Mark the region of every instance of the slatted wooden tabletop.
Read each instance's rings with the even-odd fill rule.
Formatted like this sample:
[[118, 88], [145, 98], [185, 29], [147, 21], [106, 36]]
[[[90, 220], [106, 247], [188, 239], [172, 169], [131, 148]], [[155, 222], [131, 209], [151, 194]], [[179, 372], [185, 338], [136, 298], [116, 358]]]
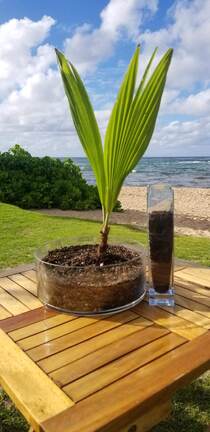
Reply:
[[124, 432], [145, 432], [168, 415], [170, 408], [170, 399], [175, 390], [198, 376], [210, 367], [210, 269], [185, 266], [178, 266], [176, 270], [176, 304], [175, 308], [159, 307], [149, 307], [146, 300], [133, 309], [107, 318], [90, 318], [59, 314], [51, 310], [44, 308], [36, 296], [36, 277], [34, 269], [29, 267], [0, 274], [0, 383], [32, 426], [31, 430], [49, 432], [91, 432], [95, 431]]

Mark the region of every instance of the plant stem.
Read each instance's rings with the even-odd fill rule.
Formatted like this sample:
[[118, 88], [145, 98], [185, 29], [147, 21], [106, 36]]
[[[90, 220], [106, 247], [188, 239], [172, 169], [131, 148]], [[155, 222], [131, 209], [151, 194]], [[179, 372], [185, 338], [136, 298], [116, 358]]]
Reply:
[[110, 228], [108, 224], [109, 220], [109, 214], [104, 214], [104, 211], [103, 213], [104, 217], [103, 218], [103, 224], [102, 228], [100, 232], [101, 236], [101, 241], [98, 247], [98, 251], [97, 252], [98, 258], [101, 258], [105, 253], [108, 246], [108, 236]]

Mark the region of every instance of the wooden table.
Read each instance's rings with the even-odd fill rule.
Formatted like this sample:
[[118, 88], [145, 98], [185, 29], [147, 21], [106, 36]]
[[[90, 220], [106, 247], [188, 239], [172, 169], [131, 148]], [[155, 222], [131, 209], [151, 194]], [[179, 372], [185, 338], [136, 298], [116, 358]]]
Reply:
[[0, 381], [2, 386], [31, 425], [30, 430], [49, 432], [91, 432], [95, 431], [124, 432], [146, 432], [169, 414], [171, 397], [175, 390], [188, 383], [208, 369], [210, 364], [210, 269], [186, 266], [176, 268], [176, 308], [159, 308], [149, 307], [146, 301], [133, 309], [105, 319], [77, 317], [63, 314], [59, 314], [43, 307], [36, 296], [36, 286], [35, 271], [29, 267], [11, 271], [0, 275]]

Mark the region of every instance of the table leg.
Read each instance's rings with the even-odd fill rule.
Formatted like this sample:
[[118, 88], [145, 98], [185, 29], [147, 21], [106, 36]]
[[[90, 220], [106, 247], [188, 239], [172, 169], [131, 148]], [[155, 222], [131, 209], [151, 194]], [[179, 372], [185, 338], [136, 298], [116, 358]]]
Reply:
[[[161, 421], [165, 419], [170, 413], [171, 407], [171, 405], [169, 401], [165, 402], [163, 402], [156, 405], [152, 408], [144, 413], [143, 413], [138, 417], [130, 422], [125, 426], [120, 429], [118, 429], [118, 432], [149, 432], [152, 427], [156, 425]], [[112, 429], [109, 431], [112, 432]]]

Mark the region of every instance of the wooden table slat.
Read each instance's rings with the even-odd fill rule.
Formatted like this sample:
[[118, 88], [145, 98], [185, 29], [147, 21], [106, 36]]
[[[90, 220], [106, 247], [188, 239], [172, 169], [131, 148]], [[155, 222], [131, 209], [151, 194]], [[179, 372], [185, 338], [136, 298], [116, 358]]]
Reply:
[[37, 281], [36, 275], [36, 271], [34, 270], [28, 270], [21, 273], [21, 274], [26, 277], [30, 279], [34, 282], [36, 283]]
[[10, 336], [14, 341], [27, 340], [28, 337], [33, 336], [37, 337], [37, 334], [43, 333], [45, 331], [61, 325], [62, 324], [69, 322], [76, 319], [76, 316], [73, 316], [65, 314], [59, 314], [61, 315], [56, 314], [56, 315], [46, 319], [28, 325], [16, 330], [11, 331], [9, 334]]
[[190, 299], [177, 294], [175, 296], [175, 300], [176, 304], [183, 307], [183, 310], [190, 310], [209, 319], [210, 319], [210, 308], [207, 306], [198, 303]]
[[192, 291], [196, 293], [198, 293], [204, 296], [205, 297], [209, 298], [210, 296], [210, 290], [209, 288], [205, 288], [201, 286], [197, 285], [193, 283], [182, 279], [178, 277], [176, 277], [175, 280], [175, 288], [177, 287], [181, 287], [187, 289], [191, 292]]
[[143, 329], [135, 331], [134, 333], [130, 333], [126, 336], [119, 339], [77, 360], [68, 364], [57, 370], [49, 374], [53, 380], [61, 386], [65, 385], [80, 378], [85, 375], [129, 353], [169, 333], [167, 329], [154, 325]]
[[8, 277], [12, 280], [24, 288], [31, 293], [36, 296], [37, 294], [37, 287], [36, 283], [24, 276], [25, 275], [19, 274], [14, 274]]
[[[160, 306], [157, 308], [163, 310], [171, 314], [176, 315], [181, 318], [192, 323], [196, 324], [197, 327], [201, 327], [208, 330], [210, 329], [210, 309], [207, 307], [191, 301], [188, 299], [179, 295], [175, 294], [175, 307]], [[208, 312], [202, 314], [200, 310], [201, 309]], [[144, 300], [148, 303], [148, 299]]]
[[198, 313], [189, 309], [184, 308], [176, 304], [173, 308], [164, 306], [159, 306], [160, 308], [161, 309], [178, 316], [179, 317], [196, 324], [199, 327], [201, 327], [208, 330], [210, 329], [210, 319], [201, 315]]
[[11, 314], [16, 315], [28, 311], [29, 309], [28, 307], [24, 305], [24, 304], [8, 293], [2, 288], [0, 286], [0, 305], [2, 306], [10, 312]]
[[[85, 335], [80, 337], [80, 343], [75, 344], [75, 342], [71, 341], [71, 345], [68, 349], [64, 343], [63, 350], [60, 349], [55, 355], [51, 355], [51, 349], [48, 353], [49, 358], [47, 355], [47, 349], [45, 346], [45, 351], [42, 352], [40, 346], [40, 350], [35, 352], [32, 350], [27, 351], [31, 356], [31, 352], [37, 356], [43, 356], [47, 357], [42, 360], [38, 361], [39, 366], [47, 372], [51, 372], [76, 360], [79, 359], [92, 352], [96, 352], [96, 350], [100, 348], [110, 344], [115, 341], [125, 337], [126, 335], [134, 333], [151, 325], [153, 323], [141, 317], [131, 321], [127, 319], [122, 327], [121, 322], [116, 321], [112, 323], [112, 328], [109, 324], [109, 328], [103, 333], [98, 334], [98, 332], [89, 339]], [[129, 321], [131, 322], [129, 325]]]
[[180, 278], [189, 282], [191, 282], [195, 283], [199, 285], [204, 285], [202, 286], [206, 287], [210, 288], [210, 273], [208, 268], [205, 277], [204, 275], [201, 270], [202, 269], [198, 269], [196, 272], [195, 269], [184, 269], [177, 272], [176, 275], [177, 276]]
[[45, 320], [50, 317], [57, 315], [57, 313], [55, 310], [47, 308], [43, 306], [40, 308], [28, 311], [24, 313], [20, 314], [16, 316], [9, 316], [11, 317], [0, 321], [0, 328], [6, 332], [8, 333], [8, 332], [22, 328], [29, 325], [40, 321]]
[[210, 267], [192, 266], [185, 266], [185, 267], [181, 269], [184, 272], [189, 274], [200, 278], [201, 277], [205, 279], [206, 280], [210, 280]]
[[25, 289], [20, 286], [10, 279], [6, 277], [4, 278], [0, 278], [0, 287], [2, 288], [22, 303], [28, 308], [32, 310], [34, 309], [42, 306], [42, 304], [39, 299], [35, 296], [33, 295]]
[[[50, 329], [45, 330], [38, 334], [23, 339], [18, 342], [19, 345], [22, 349], [27, 350], [31, 349], [43, 344], [47, 344], [55, 339], [62, 340], [61, 338], [67, 335], [72, 335], [75, 331], [75, 335], [77, 335], [76, 331], [81, 330], [91, 325], [98, 324], [98, 328], [102, 327], [103, 322], [95, 318], [85, 317], [75, 319], [74, 320], [72, 316], [72, 320], [67, 322], [63, 324], [58, 325]], [[96, 329], [95, 325], [93, 329]]]
[[11, 317], [11, 313], [2, 306], [0, 304], [0, 320], [4, 320], [9, 317]]
[[176, 286], [176, 293], [180, 295], [196, 302], [199, 304], [210, 307], [210, 298], [206, 297], [199, 293], [192, 291], [188, 291], [190, 290], [179, 286]]
[[30, 358], [26, 356], [23, 352], [1, 329], [0, 331], [0, 382], [6, 391], [29, 422], [33, 425], [35, 430], [39, 430], [39, 424], [43, 421], [55, 414], [60, 412], [73, 405], [73, 402], [42, 372], [38, 366], [32, 362]]
[[186, 268], [186, 265], [182, 265], [178, 264], [175, 263], [174, 270], [175, 273]]
[[119, 421], [128, 418], [130, 411], [134, 414], [139, 415], [156, 402], [160, 403], [161, 398], [169, 398], [174, 391], [181, 385], [186, 384], [194, 378], [198, 376], [210, 366], [210, 334], [209, 332], [179, 347], [136, 371], [108, 386], [78, 403], [73, 407], [41, 424], [44, 432], [51, 432], [55, 430], [59, 432], [108, 432], [114, 422], [116, 427]]
[[169, 412], [170, 397], [174, 391], [206, 370], [210, 365], [210, 269], [202, 268], [193, 268], [185, 264], [175, 267], [175, 307], [149, 307], [147, 299], [133, 309], [109, 317], [79, 317], [60, 313], [42, 306], [37, 297], [36, 274], [32, 265], [23, 266], [0, 273], [0, 381], [5, 389], [32, 426], [34, 432], [128, 432], [139, 429], [146, 432]]
[[207, 330], [201, 327], [199, 327], [195, 324], [191, 322], [177, 316], [173, 315], [173, 313], [164, 310], [160, 308], [150, 307], [144, 302], [135, 307], [135, 311], [146, 318], [151, 320], [160, 325], [167, 328], [173, 332], [187, 339], [191, 340], [205, 333]]
[[140, 368], [149, 362], [151, 362], [157, 358], [181, 345], [187, 341], [175, 334], [169, 334], [152, 342], [147, 345], [136, 350], [89, 374], [68, 385], [63, 387], [63, 389], [71, 398], [75, 402], [79, 401], [112, 383], [129, 374], [135, 370]]

